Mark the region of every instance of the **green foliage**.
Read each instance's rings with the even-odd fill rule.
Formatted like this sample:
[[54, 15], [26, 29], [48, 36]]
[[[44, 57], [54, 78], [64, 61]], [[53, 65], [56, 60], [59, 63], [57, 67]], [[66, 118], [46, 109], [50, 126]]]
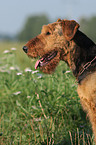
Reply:
[[31, 39], [37, 35], [41, 32], [42, 25], [48, 24], [49, 22], [48, 18], [46, 17], [48, 16], [42, 15], [38, 16], [34, 16], [28, 17], [28, 18], [22, 30], [18, 35], [17, 38], [22, 41], [27, 41]]
[[90, 18], [84, 18], [80, 19], [80, 25], [82, 32], [83, 32], [90, 38], [95, 42], [96, 42], [96, 28], [95, 30], [96, 22], [96, 16], [94, 16]]
[[[34, 65], [33, 67], [34, 61], [31, 65], [29, 62], [20, 48], [21, 48], [21, 44], [12, 44], [12, 46], [17, 46], [17, 50], [13, 51], [8, 43], [5, 44], [5, 49], [9, 47], [9, 52], [3, 50], [0, 55], [0, 143], [5, 145], [9, 144], [16, 145], [57, 145], [61, 145], [84, 144], [92, 144], [93, 142], [91, 128], [89, 124], [88, 120], [86, 120], [86, 115], [83, 111], [76, 91], [77, 86], [75, 80], [67, 65], [62, 62], [59, 65], [55, 73], [51, 75], [47, 75], [43, 74], [39, 71], [34, 71]], [[32, 69], [25, 71], [26, 65]], [[24, 57], [21, 62], [21, 56]], [[1, 43], [0, 47], [4, 47]], [[3, 53], [3, 51], [6, 52], [8, 53]], [[25, 57], [26, 61], [23, 60]], [[24, 69], [21, 69], [21, 65], [22, 67]], [[17, 60], [18, 57], [18, 62]]]

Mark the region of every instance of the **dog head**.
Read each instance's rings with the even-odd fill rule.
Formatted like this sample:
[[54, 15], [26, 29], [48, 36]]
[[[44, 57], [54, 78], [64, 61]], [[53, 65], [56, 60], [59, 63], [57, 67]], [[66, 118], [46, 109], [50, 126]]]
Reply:
[[74, 37], [79, 27], [79, 25], [76, 21], [72, 20], [62, 20], [58, 19], [57, 22], [52, 23], [47, 25], [44, 25], [42, 28], [41, 34], [40, 34], [34, 38], [28, 41], [23, 48], [23, 49], [28, 56], [34, 58], [38, 58], [39, 56], [39, 60], [38, 60], [35, 65], [35, 69], [37, 69], [37, 67], [41, 67], [39, 68], [45, 73], [50, 73], [54, 71], [60, 60], [64, 60], [67, 61], [67, 55], [71, 50], [70, 43]]

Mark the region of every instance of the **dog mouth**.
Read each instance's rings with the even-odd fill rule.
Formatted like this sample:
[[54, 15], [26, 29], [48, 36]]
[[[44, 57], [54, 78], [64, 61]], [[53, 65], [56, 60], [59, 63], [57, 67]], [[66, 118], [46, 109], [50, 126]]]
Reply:
[[49, 53], [45, 55], [41, 58], [38, 60], [37, 61], [35, 64], [35, 69], [38, 69], [36, 68], [41, 67], [47, 64], [57, 55], [57, 51], [56, 51]]

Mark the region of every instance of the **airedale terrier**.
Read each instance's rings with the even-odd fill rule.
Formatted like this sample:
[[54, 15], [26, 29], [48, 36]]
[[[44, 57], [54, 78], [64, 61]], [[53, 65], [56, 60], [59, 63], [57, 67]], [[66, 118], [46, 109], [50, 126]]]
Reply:
[[45, 73], [49, 73], [49, 74], [54, 71], [60, 60], [62, 60], [66, 62], [72, 71], [78, 82], [78, 89], [77, 89], [83, 108], [87, 113], [91, 122], [93, 131], [95, 138], [95, 144], [96, 142], [96, 46], [94, 42], [83, 33], [79, 30], [79, 25], [76, 21], [72, 20], [62, 20], [58, 19], [57, 22], [52, 23], [47, 25], [44, 25], [42, 29], [41, 34], [37, 36], [28, 42], [23, 48], [23, 49], [27, 55], [33, 58], [37, 58], [39, 55], [40, 59], [36, 62], [35, 67], [36, 70], [38, 66]]

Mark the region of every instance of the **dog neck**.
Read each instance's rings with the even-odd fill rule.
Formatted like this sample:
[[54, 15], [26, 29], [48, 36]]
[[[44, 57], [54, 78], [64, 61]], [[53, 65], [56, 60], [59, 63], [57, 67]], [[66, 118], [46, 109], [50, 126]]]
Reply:
[[[73, 51], [71, 51], [69, 55], [70, 55], [70, 60], [71, 58], [70, 62], [71, 62], [70, 64], [67, 60], [67, 62], [72, 71], [78, 82], [79, 83], [81, 83], [84, 78], [89, 74], [95, 71], [96, 69], [96, 47], [95, 43], [84, 34], [80, 31], [78, 30], [74, 38], [70, 43], [69, 41], [71, 50], [73, 49]], [[87, 65], [85, 69], [84, 66], [88, 64], [88, 63], [90, 64], [88, 68]], [[72, 43], [73, 41], [73, 45]]]
[[84, 78], [89, 74], [95, 71], [96, 69], [96, 55], [91, 61], [86, 63], [83, 67], [83, 69], [79, 72], [78, 77], [78, 82], [80, 83], [83, 79]]

